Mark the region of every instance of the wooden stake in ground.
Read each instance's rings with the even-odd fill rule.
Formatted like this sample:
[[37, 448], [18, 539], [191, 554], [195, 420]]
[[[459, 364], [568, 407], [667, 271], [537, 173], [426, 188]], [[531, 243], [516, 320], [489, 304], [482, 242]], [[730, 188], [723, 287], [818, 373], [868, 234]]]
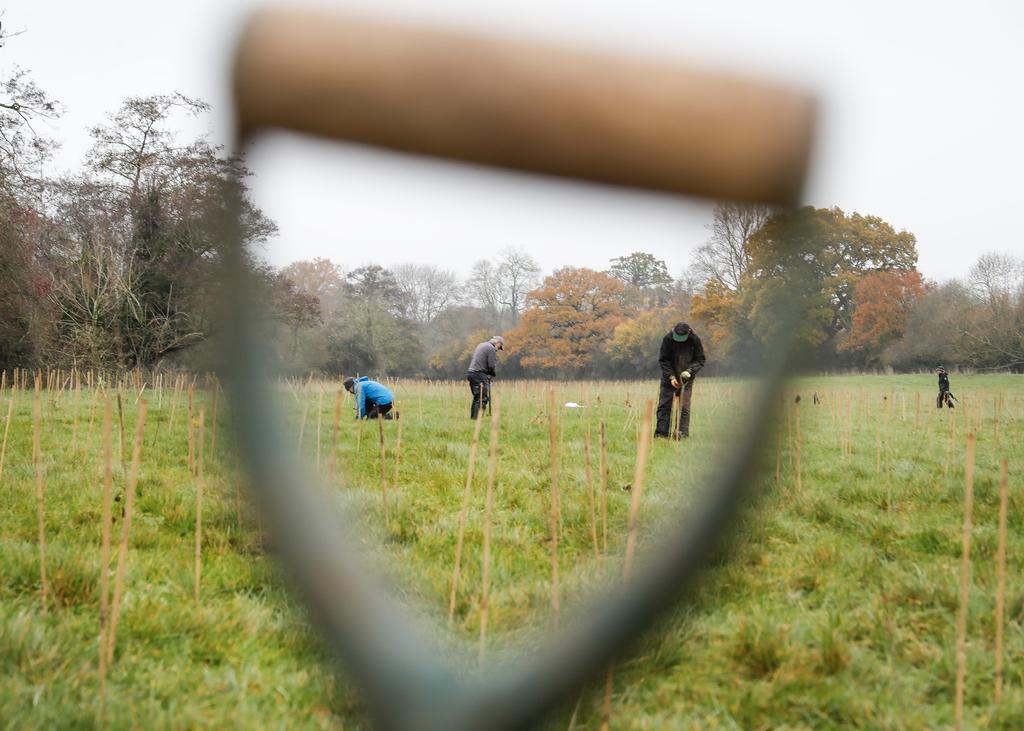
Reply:
[[120, 614], [120, 604], [123, 591], [129, 538], [132, 520], [136, 488], [141, 458], [141, 451], [148, 403], [142, 399], [139, 404], [131, 468], [125, 490], [124, 516], [122, 523], [122, 531], [115, 574], [113, 599], [111, 603], [107, 657], [108, 666], [113, 660], [116, 643], [116, 635]]
[[944, 477], [948, 477], [950, 463], [954, 438], [955, 416], [954, 410], [948, 408], [947, 412], [948, 428], [948, 436], [945, 463], [944, 466]]
[[480, 612], [479, 665], [483, 667], [485, 658], [487, 626], [489, 614], [492, 517], [499, 434], [500, 402], [496, 396], [491, 403], [491, 418], [488, 469], [483, 531], [482, 582]]
[[396, 417], [398, 421], [397, 429], [395, 453], [394, 473], [393, 477], [392, 484], [397, 490], [398, 485], [401, 454], [403, 423], [401, 412], [401, 403], [396, 401], [395, 409]]
[[595, 560], [599, 559], [600, 555], [597, 532], [595, 496], [591, 462], [591, 446], [590, 433], [589, 428], [583, 432], [585, 464], [585, 477], [589, 501], [590, 515], [591, 533], [594, 556]]
[[309, 401], [307, 400], [304, 405], [303, 413], [298, 435], [297, 452], [297, 456], [301, 459], [304, 435], [306, 424], [308, 419]]
[[603, 557], [607, 559], [608, 549], [607, 508], [608, 471], [606, 433], [604, 417], [602, 416], [599, 426], [599, 449], [600, 453], [599, 470], [600, 507], [602, 526], [602, 533]]
[[1006, 526], [1008, 502], [1008, 460], [1004, 458], [1001, 462], [1000, 475], [1000, 502], [996, 566], [997, 580], [995, 617], [995, 667], [994, 702], [999, 703], [1001, 697], [1003, 674], [1003, 648], [1005, 593], [1006, 535]]
[[997, 454], [1000, 430], [1002, 399], [1000, 395], [994, 398], [994, 419], [993, 436], [991, 448], [992, 458], [992, 465], [995, 466], [997, 462]]
[[637, 457], [631, 494], [631, 503], [627, 541], [623, 570], [624, 580], [628, 584], [631, 579], [632, 567], [637, 539], [638, 531], [640, 504], [645, 475], [649, 436], [652, 430], [654, 410], [654, 401], [648, 401], [642, 427], [642, 437]]
[[970, 561], [970, 549], [972, 526], [974, 468], [976, 439], [972, 431], [967, 436], [967, 447], [965, 465], [965, 484], [962, 544], [962, 556], [960, 572], [960, 603], [958, 617], [956, 655], [957, 662], [955, 708], [955, 729], [958, 731], [962, 728], [966, 669], [966, 631], [969, 591]]
[[126, 472], [127, 459], [125, 445], [125, 431], [123, 409], [122, 398], [119, 390], [116, 395], [117, 400], [119, 423], [119, 436], [120, 450], [119, 455], [123, 473]]
[[[638, 533], [641, 500], [645, 476], [649, 438], [652, 428], [654, 412], [654, 401], [648, 401], [642, 426], [642, 437], [640, 441], [631, 492], [631, 502], [626, 549], [623, 568], [624, 583], [628, 585], [631, 578]], [[614, 665], [610, 663], [608, 667], [600, 728], [605, 731], [609, 728], [614, 671]]]
[[[213, 398], [211, 419], [210, 423], [211, 437], [210, 450], [211, 456], [215, 454], [218, 428], [217, 416], [218, 410], [218, 396], [220, 389], [219, 380], [215, 377], [213, 380]], [[318, 442], [319, 440], [319, 423], [318, 425]], [[319, 442], [318, 444], [318, 456], [319, 454]]]
[[99, 672], [101, 703], [105, 700], [105, 679], [107, 664], [107, 651], [109, 632], [109, 577], [112, 489], [112, 446], [111, 441], [112, 409], [109, 401], [105, 401], [101, 436], [104, 468], [103, 479], [103, 489], [101, 509], [101, 543], [99, 589], [100, 595]]
[[321, 439], [322, 416], [323, 390], [322, 385], [318, 385], [317, 419], [316, 434], [316, 440], [315, 461], [317, 472], [319, 472], [321, 461]]
[[39, 564], [41, 584], [41, 599], [42, 613], [45, 614], [47, 609], [48, 584], [46, 572], [45, 547], [45, 504], [43, 471], [41, 453], [41, 409], [40, 376], [35, 378], [35, 388], [33, 410], [33, 462], [35, 467], [36, 483], [37, 513], [39, 556]]
[[796, 489], [798, 493], [802, 492], [802, 470], [801, 466], [802, 450], [801, 413], [801, 412], [798, 404], [795, 409], [795, 425], [796, 433], [795, 437], [796, 457]]
[[330, 449], [328, 460], [328, 482], [333, 481], [336, 464], [337, 450], [337, 441], [342, 403], [344, 390], [339, 390], [336, 395], [333, 420]]
[[2, 443], [0, 443], [0, 480], [2, 480], [4, 469], [5, 459], [9, 433], [11, 422], [13, 418], [13, 410], [16, 399], [17, 387], [16, 383], [12, 383], [10, 398], [8, 405], [3, 434]]
[[378, 415], [377, 419], [379, 436], [381, 488], [385, 527], [387, 527], [389, 523], [388, 492], [387, 477], [386, 472], [387, 468], [386, 455], [386, 449], [383, 426], [383, 415]]
[[174, 386], [172, 390], [171, 399], [171, 408], [168, 423], [168, 428], [169, 432], [173, 432], [178, 401], [178, 397], [180, 390], [182, 381], [182, 377], [180, 375], [175, 378]]
[[[481, 412], [475, 421], [473, 434], [471, 443], [468, 468], [462, 503], [451, 587], [449, 609], [449, 625], [453, 622], [460, 576], [462, 552], [463, 548], [465, 529], [468, 517], [471, 489], [475, 466], [478, 443], [483, 420]], [[483, 385], [481, 385], [481, 404], [482, 402]]]
[[187, 392], [188, 400], [188, 422], [187, 435], [188, 457], [188, 469], [190, 475], [195, 475], [195, 455], [194, 432], [194, 414], [193, 389], [190, 384]]
[[196, 484], [196, 505], [195, 538], [194, 583], [194, 599], [198, 604], [200, 601], [201, 577], [202, 522], [202, 507], [204, 484], [204, 455], [205, 433], [205, 404], [200, 404], [198, 425], [199, 433]]
[[555, 394], [553, 389], [549, 389], [548, 394], [551, 484], [549, 517], [550, 525], [551, 563], [551, 600], [554, 628], [558, 628], [560, 616], [560, 598], [558, 544], [560, 520], [559, 469], [560, 463], [557, 415], [555, 408]]

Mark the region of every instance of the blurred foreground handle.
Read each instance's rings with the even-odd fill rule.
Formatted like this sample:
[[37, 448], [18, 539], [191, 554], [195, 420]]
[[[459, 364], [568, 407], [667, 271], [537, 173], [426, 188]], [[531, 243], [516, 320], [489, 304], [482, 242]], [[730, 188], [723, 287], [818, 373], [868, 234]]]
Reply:
[[[797, 203], [812, 142], [813, 102], [803, 94], [732, 77], [671, 66], [332, 15], [263, 11], [249, 23], [239, 43], [234, 74], [239, 142], [262, 129], [279, 128], [469, 162], [676, 193], [786, 205]], [[284, 562], [331, 645], [348, 666], [374, 723], [381, 728], [445, 731], [519, 729], [539, 722], [677, 603], [719, 553], [754, 478], [758, 453], [785, 372], [799, 297], [781, 303], [775, 317], [784, 326], [762, 364], [765, 386], [732, 444], [734, 450], [694, 502], [683, 507], [633, 576], [628, 591], [617, 585], [599, 594], [535, 654], [478, 679], [465, 678], [445, 661], [456, 648], [438, 649], [439, 639], [418, 637], [421, 620], [378, 584], [352, 528], [356, 521], [338, 522], [322, 500], [323, 492], [287, 445], [262, 362], [261, 336], [253, 317], [256, 288], [249, 287], [240, 218], [242, 203], [237, 189], [231, 205], [233, 247], [229, 247], [225, 363], [241, 453]]]
[[798, 201], [812, 144], [814, 103], [807, 94], [729, 75], [658, 62], [615, 57], [322, 12], [264, 10], [251, 18], [239, 43], [234, 70], [234, 92], [241, 138], [265, 128], [280, 128], [410, 152], [520, 170], [705, 197], [787, 204]]

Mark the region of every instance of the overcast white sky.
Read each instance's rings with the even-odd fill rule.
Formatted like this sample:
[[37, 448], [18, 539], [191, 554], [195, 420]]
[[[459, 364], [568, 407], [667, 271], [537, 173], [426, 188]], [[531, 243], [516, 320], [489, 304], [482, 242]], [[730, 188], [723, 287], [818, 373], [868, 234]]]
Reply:
[[[1024, 4], [1013, 2], [897, 2], [875, 0], [841, 3], [802, 0], [685, 2], [660, 0], [602, 3], [591, 0], [432, 0], [340, 0], [318, 4], [459, 25], [617, 51], [693, 60], [784, 79], [816, 90], [824, 101], [821, 132], [807, 201], [877, 215], [918, 236], [921, 270], [933, 280], [961, 276], [982, 251], [996, 250], [1024, 254], [1024, 238], [1016, 214], [1022, 191], [1024, 108], [1021, 77], [1024, 70]], [[636, 250], [653, 252], [677, 275], [706, 236], [711, 207], [702, 203], [412, 160], [371, 150], [278, 138], [259, 147], [251, 156], [256, 200], [281, 228], [266, 256], [277, 265], [321, 254], [346, 264], [414, 262], [435, 263], [466, 274], [472, 262], [508, 245], [524, 247], [548, 270], [566, 264], [605, 268], [609, 258]], [[127, 96], [179, 91], [212, 102], [214, 117], [188, 127], [189, 134], [210, 133], [216, 141], [227, 142], [226, 56], [243, 13], [260, 4], [249, 0], [95, 1], [0, 0], [6, 29], [27, 31], [0, 50], [0, 72], [17, 62], [68, 110], [47, 132], [64, 142], [50, 174], [77, 167], [90, 142], [86, 131]]]

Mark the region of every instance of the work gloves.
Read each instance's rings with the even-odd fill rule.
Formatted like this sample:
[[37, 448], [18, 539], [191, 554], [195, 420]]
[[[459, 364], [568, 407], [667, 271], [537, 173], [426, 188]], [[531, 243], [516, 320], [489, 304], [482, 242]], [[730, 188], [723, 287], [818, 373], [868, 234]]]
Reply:
[[688, 370], [681, 372], [680, 377], [684, 382], [690, 380], [692, 376], [689, 370]]

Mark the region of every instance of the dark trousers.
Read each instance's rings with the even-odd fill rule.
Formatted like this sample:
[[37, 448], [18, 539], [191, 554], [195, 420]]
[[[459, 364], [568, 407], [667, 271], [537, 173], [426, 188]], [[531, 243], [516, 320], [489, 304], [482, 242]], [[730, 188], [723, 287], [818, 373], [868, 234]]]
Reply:
[[471, 419], [476, 420], [481, 409], [486, 410], [490, 401], [490, 377], [485, 373], [470, 370], [467, 374], [467, 378], [473, 397], [471, 409]]
[[936, 408], [941, 409], [944, 403], [949, 408], [954, 408], [953, 401], [949, 391], [940, 391], [936, 401]]
[[[677, 393], [667, 378], [662, 378], [659, 393], [659, 400], [657, 412], [657, 425], [655, 435], [662, 437], [669, 437], [671, 428], [671, 417], [673, 401]], [[683, 385], [680, 401], [678, 428], [681, 437], [689, 437], [690, 406], [691, 406], [693, 380], [692, 378]]]
[[375, 419], [380, 418], [388, 420], [392, 419], [391, 412], [393, 404], [379, 405], [375, 403], [371, 403], [366, 412], [366, 418], [371, 419]]

